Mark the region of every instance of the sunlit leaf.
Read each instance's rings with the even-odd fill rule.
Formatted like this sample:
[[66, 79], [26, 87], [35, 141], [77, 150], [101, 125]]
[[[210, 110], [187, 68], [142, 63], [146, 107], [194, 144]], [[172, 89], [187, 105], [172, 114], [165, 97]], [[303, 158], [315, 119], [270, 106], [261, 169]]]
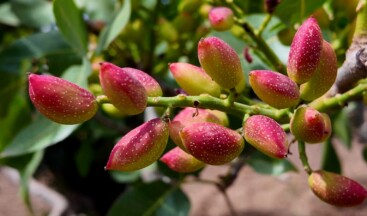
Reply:
[[40, 164], [43, 157], [44, 153], [43, 151], [38, 151], [34, 153], [33, 153], [31, 158], [29, 162], [22, 168], [18, 169], [21, 177], [21, 196], [23, 200], [30, 209], [32, 209], [32, 206], [30, 198], [29, 187], [29, 181], [33, 175]]
[[80, 86], [84, 88], [87, 88], [88, 84], [87, 78], [91, 73], [91, 67], [90, 63], [88, 59], [84, 58], [83, 60], [83, 64], [81, 65], [74, 65], [68, 68], [68, 70], [63, 74], [62, 78], [63, 78]]
[[0, 23], [11, 26], [17, 26], [20, 24], [20, 20], [19, 19], [14, 13], [11, 9], [11, 7], [10, 3], [2, 3], [0, 6]]
[[76, 6], [73, 0], [55, 0], [53, 4], [53, 9], [56, 20], [57, 26], [58, 24], [59, 29], [65, 38], [71, 45], [81, 56], [85, 56], [87, 52], [87, 35], [86, 26], [83, 20], [82, 14], [80, 10]]
[[79, 125], [61, 125], [53, 122], [47, 119], [46, 117], [39, 115], [37, 119], [19, 133], [17, 135], [13, 140], [1, 154], [0, 152], [0, 157], [7, 157], [20, 155], [37, 151], [41, 150], [49, 146], [57, 143], [61, 141], [70, 135]]
[[22, 24], [33, 28], [40, 28], [51, 25], [54, 21], [54, 17], [52, 11], [52, 7], [51, 2], [44, 0], [30, 0], [26, 1], [22, 0], [12, 0], [11, 3], [11, 8], [14, 13], [18, 18]]
[[117, 13], [111, 22], [103, 29], [101, 33], [96, 51], [98, 53], [99, 53], [108, 47], [111, 42], [117, 37], [124, 28], [128, 22], [130, 18], [131, 10], [131, 4], [130, 0], [125, 0], [121, 8]]
[[75, 2], [79, 8], [83, 8], [83, 10], [87, 15], [88, 13], [88, 19], [92, 20], [93, 21], [99, 21], [108, 22], [113, 16], [113, 14], [115, 7], [116, 0], [92, 0], [94, 1], [86, 0], [76, 0]]

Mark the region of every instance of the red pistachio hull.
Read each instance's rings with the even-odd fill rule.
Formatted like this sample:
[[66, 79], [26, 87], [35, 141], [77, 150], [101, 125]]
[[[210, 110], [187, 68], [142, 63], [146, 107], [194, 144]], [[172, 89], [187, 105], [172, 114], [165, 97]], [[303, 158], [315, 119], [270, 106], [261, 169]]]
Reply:
[[319, 63], [317, 68], [314, 74], [311, 79], [307, 82], [301, 85], [300, 90], [302, 100], [311, 101], [322, 96], [322, 95], [328, 91], [335, 81], [337, 74], [337, 60], [336, 55], [334, 51], [329, 43], [323, 40], [323, 45]]
[[169, 124], [169, 130], [170, 136], [174, 143], [182, 149], [186, 151], [186, 149], [181, 140], [179, 133], [182, 129], [195, 123], [202, 122], [211, 122], [219, 124], [221, 124], [223, 121], [214, 114], [208, 110], [202, 109], [189, 108], [185, 108], [178, 113]]
[[315, 195], [325, 202], [332, 205], [340, 207], [352, 207], [360, 204], [364, 201], [367, 196], [367, 192], [365, 188], [355, 181], [346, 177], [333, 173], [321, 170], [315, 171], [309, 176], [308, 181], [309, 186]]
[[168, 131], [168, 127], [167, 123], [158, 118], [151, 120], [134, 129], [120, 139], [118, 143], [114, 147], [111, 152], [109, 159], [105, 168], [107, 170], [132, 171], [141, 169], [151, 164], [159, 159], [165, 148], [167, 144], [169, 134]]
[[279, 73], [267, 70], [256, 70], [250, 72], [249, 76], [249, 80], [252, 88], [257, 96], [263, 101], [271, 106], [279, 109], [291, 107], [297, 105], [299, 101], [300, 97], [299, 90], [297, 84], [286, 76]]
[[294, 114], [291, 120], [290, 125], [290, 129], [292, 133], [296, 138], [296, 139], [301, 140], [308, 143], [319, 143], [324, 141], [331, 134], [330, 119], [325, 119], [329, 117], [325, 114], [321, 113], [313, 108], [303, 106], [305, 107], [299, 107]]
[[125, 68], [121, 68], [130, 74], [142, 84], [146, 91], [148, 97], [155, 97], [162, 96], [163, 94], [162, 90], [158, 82], [152, 77], [146, 73], [140, 70], [133, 68], [123, 67]]
[[124, 114], [131, 115], [135, 115], [141, 113], [145, 110], [147, 102], [147, 94], [144, 86], [132, 75], [128, 71], [109, 63], [103, 62], [105, 63], [101, 63], [101, 67], [99, 76], [101, 85], [104, 93], [109, 99], [112, 104]]
[[200, 40], [198, 46], [198, 55], [199, 61], [202, 67], [209, 76], [224, 89], [229, 89], [237, 87], [237, 85], [243, 84], [245, 78], [242, 69], [239, 57], [233, 48], [229, 46], [226, 42], [216, 37], [208, 37]]
[[302, 84], [310, 80], [315, 72], [320, 60], [320, 58], [322, 47], [322, 40], [323, 42], [321, 31], [316, 19], [312, 17], [308, 19], [300, 26], [295, 35], [292, 42], [288, 59], [287, 70], [289, 77], [298, 84]]
[[211, 9], [209, 13], [209, 21], [213, 29], [214, 29], [217, 31], [225, 31], [229, 29], [233, 26], [234, 22], [234, 17], [233, 13], [231, 9], [226, 7], [215, 7]]
[[32, 102], [39, 112], [51, 120], [61, 124], [77, 124], [88, 120], [94, 116], [98, 109], [98, 105], [93, 94], [87, 90], [80, 87], [75, 84], [61, 78], [48, 75], [43, 75], [31, 74], [28, 76], [29, 86], [29, 95]]
[[276, 121], [268, 117], [260, 115], [255, 115], [248, 118], [245, 122], [243, 128], [243, 132], [245, 140], [261, 152], [273, 158], [279, 158], [281, 159], [287, 157], [289, 145], [285, 131], [281, 127]]
[[219, 97], [221, 90], [219, 85], [211, 79], [211, 77], [201, 68], [191, 64], [187, 63], [173, 63], [169, 65], [169, 67], [171, 72], [176, 81], [180, 86], [186, 92], [190, 95], [198, 95], [206, 93], [211, 95], [215, 97]]
[[202, 123], [196, 123], [189, 126], [180, 131], [180, 136], [184, 145], [189, 153], [201, 161], [208, 164], [215, 165], [220, 165], [225, 164], [231, 161], [237, 157], [242, 151], [244, 147], [244, 141], [240, 134], [233, 130], [229, 129], [217, 124], [208, 122]]
[[187, 153], [180, 148], [179, 147], [175, 147], [175, 148], [171, 150], [162, 156], [160, 160], [161, 161], [167, 165], [168, 167], [174, 171], [182, 173], [187, 173], [194, 172], [204, 167], [205, 163], [197, 159], [191, 155]]

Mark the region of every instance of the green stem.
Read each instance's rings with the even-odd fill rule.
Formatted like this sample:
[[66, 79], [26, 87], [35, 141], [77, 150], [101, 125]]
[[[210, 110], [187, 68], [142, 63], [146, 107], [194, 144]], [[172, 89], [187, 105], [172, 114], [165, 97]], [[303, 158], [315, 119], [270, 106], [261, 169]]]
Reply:
[[241, 103], [247, 104], [248, 105], [253, 105], [258, 104], [252, 100], [241, 94], [238, 98], [237, 101]]
[[237, 24], [241, 26], [254, 41], [257, 45], [258, 49], [261, 50], [266, 57], [270, 62], [272, 65], [274, 70], [283, 74], [287, 74], [286, 73], [285, 67], [281, 61], [274, 52], [268, 45], [264, 39], [256, 34], [255, 31], [252, 26], [248, 23], [243, 21], [238, 21], [237, 19]]
[[243, 126], [246, 121], [250, 116], [249, 114], [245, 114], [242, 121], [242, 124]]
[[105, 95], [101, 95], [97, 96], [96, 100], [98, 104], [110, 103], [110, 102], [107, 96]]
[[298, 141], [298, 146], [299, 154], [304, 170], [309, 174], [313, 173], [312, 172], [312, 170], [308, 162], [308, 158], [306, 152], [305, 146], [305, 142], [301, 141]]
[[270, 61], [272, 65], [274, 70], [283, 74], [286, 74], [285, 66], [283, 64], [277, 56], [264, 40], [261, 36], [262, 30], [261, 29], [266, 27], [271, 18], [271, 15], [268, 15], [265, 19], [263, 23], [258, 32], [259, 33], [255, 33], [255, 31], [251, 25], [246, 22], [242, 21], [239, 21], [243, 18], [244, 14], [244, 13], [241, 8], [236, 5], [234, 1], [230, 0], [221, 0], [222, 4], [223, 4], [231, 8], [234, 14], [237, 19], [235, 20], [238, 25], [241, 26], [254, 41], [257, 45], [259, 50], [261, 50], [269, 61]]
[[354, 35], [355, 38], [360, 36], [363, 35], [367, 34], [367, 0], [360, 0], [359, 5], [360, 7], [357, 15], [356, 22], [356, 26], [355, 30]]
[[272, 18], [272, 14], [267, 14], [264, 20], [258, 30], [256, 35], [259, 37], [261, 37], [262, 34], [265, 29], [269, 23]]
[[309, 105], [316, 109], [320, 111], [324, 111], [337, 107], [341, 107], [345, 106], [347, 102], [353, 99], [354, 97], [362, 95], [364, 91], [367, 91], [367, 84], [363, 83], [362, 83], [342, 94], [335, 95], [334, 97], [328, 98], [327, 99], [323, 98], [318, 99], [310, 103]]
[[229, 1], [227, 0], [220, 0], [221, 4], [222, 4], [230, 8], [231, 8], [231, 9], [236, 17], [241, 17], [245, 14], [244, 13], [241, 8], [236, 5], [234, 1], [230, 0]]
[[[287, 121], [290, 119], [291, 113], [288, 109], [280, 109], [280, 110], [269, 107], [270, 108], [261, 107], [257, 105], [247, 105], [237, 102], [229, 103], [227, 99], [221, 99], [205, 94], [198, 96], [188, 96], [181, 94], [176, 96], [170, 97], [147, 97], [147, 106], [162, 107], [170, 108], [182, 107], [180, 108], [189, 107], [220, 110], [221, 111], [238, 116], [242, 119], [245, 114], [252, 115], [258, 114], [267, 116], [275, 120], [280, 121]], [[99, 104], [110, 103], [108, 97], [104, 95], [99, 95], [96, 100]]]
[[288, 120], [290, 111], [287, 109], [280, 109], [282, 110], [263, 108], [255, 105], [251, 106], [235, 102], [230, 106], [228, 106], [228, 102], [225, 100], [210, 96], [211, 95], [190, 96], [182, 95], [178, 95], [173, 97], [148, 97], [147, 106], [172, 107], [172, 108], [179, 107], [195, 107], [220, 110], [227, 113], [235, 115], [242, 118], [246, 114], [254, 115], [255, 114], [259, 114], [267, 116], [272, 118], [276, 120]]
[[228, 95], [226, 99], [225, 98], [228, 107], [231, 107], [235, 101], [236, 89], [234, 88], [232, 89], [231, 89], [229, 94]]
[[284, 131], [289, 131], [290, 129], [290, 124], [289, 123], [287, 124], [282, 124], [281, 126]]
[[221, 192], [229, 209], [230, 213], [231, 216], [237, 216], [237, 214], [233, 205], [226, 191], [227, 190], [221, 190]]

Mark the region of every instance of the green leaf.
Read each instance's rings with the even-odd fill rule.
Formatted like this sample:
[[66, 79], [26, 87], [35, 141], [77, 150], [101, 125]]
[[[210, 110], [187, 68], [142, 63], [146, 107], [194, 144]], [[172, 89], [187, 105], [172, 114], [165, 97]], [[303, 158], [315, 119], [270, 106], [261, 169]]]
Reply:
[[63, 140], [71, 134], [79, 125], [61, 125], [53, 122], [47, 119], [46, 117], [39, 115], [37, 119], [34, 121], [17, 135], [12, 141], [8, 147], [0, 154], [0, 157], [5, 157], [16, 156], [24, 154], [30, 153], [41, 150], [49, 146], [57, 143]]
[[24, 96], [20, 94], [17, 94], [14, 98], [9, 104], [9, 108], [7, 114], [0, 122], [0, 131], [2, 131], [2, 135], [0, 137], [0, 152], [4, 149], [20, 130], [27, 126], [31, 119], [31, 112], [29, 108], [28, 104]]
[[70, 44], [81, 56], [85, 56], [87, 52], [87, 33], [85, 23], [84, 23], [81, 11], [77, 7], [73, 0], [55, 0], [53, 5], [53, 9], [56, 20], [57, 26], [58, 24], [59, 29], [65, 38]]
[[112, 19], [114, 10], [115, 8], [116, 1], [114, 0], [92, 0], [94, 1], [86, 0], [76, 0], [76, 3], [79, 8], [83, 8], [83, 11], [88, 14], [88, 19], [92, 20], [93, 21], [101, 21], [106, 22], [106, 23]]
[[95, 158], [95, 150], [94, 152], [90, 142], [91, 140], [87, 138], [87, 140], [86, 140], [82, 143], [75, 156], [75, 160], [78, 171], [78, 172], [82, 177], [86, 177], [90, 169], [92, 163]]
[[97, 55], [98, 54], [109, 46], [109, 45], [120, 33], [125, 27], [127, 24], [130, 18], [131, 12], [131, 4], [130, 0], [124, 0], [124, 2], [121, 8], [114, 17], [112, 21], [102, 30], [101, 34], [96, 51]]
[[17, 17], [11, 9], [11, 7], [10, 3], [2, 3], [0, 6], [0, 23], [11, 26], [19, 26], [20, 22], [19, 18]]
[[84, 58], [83, 60], [83, 64], [81, 65], [74, 65], [68, 68], [63, 75], [63, 78], [80, 86], [84, 88], [87, 88], [88, 86], [88, 81], [87, 79], [91, 73], [92, 72], [91, 65], [88, 59]]
[[176, 179], [176, 180], [180, 179], [180, 176], [181, 178], [183, 174], [181, 173], [176, 172], [171, 169], [164, 163], [160, 161], [157, 161], [157, 167], [159, 171], [159, 173], [160, 173], [165, 176], [171, 179]]
[[289, 160], [283, 159], [274, 159], [259, 153], [254, 153], [251, 158], [248, 162], [251, 167], [257, 172], [263, 174], [275, 175], [276, 176], [291, 171], [297, 171], [297, 169]]
[[352, 143], [352, 133], [350, 124], [345, 110], [343, 109], [330, 119], [333, 119], [332, 124], [333, 133], [334, 133], [336, 137], [338, 137], [341, 141], [347, 148], [347, 149], [351, 149]]
[[340, 161], [336, 151], [331, 141], [331, 139], [328, 139], [324, 144], [323, 154], [322, 163], [321, 165], [322, 169], [328, 171], [336, 173], [342, 173]]
[[[21, 62], [20, 62], [18, 66], [20, 71], [19, 72], [20, 74], [24, 74], [24, 76], [20, 76], [13, 74], [7, 73], [3, 73], [1, 74], [2, 76], [0, 80], [0, 96], [2, 104], [0, 107], [0, 119], [5, 117], [4, 122], [5, 120], [11, 118], [11, 113], [14, 113], [14, 110], [9, 110], [11, 105], [15, 99], [16, 95], [25, 92], [26, 84], [25, 86], [27, 76], [25, 74], [27, 70], [31, 67], [31, 63], [29, 60], [25, 60]], [[2, 137], [10, 136], [10, 134], [7, 134]], [[5, 127], [6, 125], [7, 124], [3, 122]], [[11, 125], [15, 122], [9, 123]], [[0, 140], [0, 145], [1, 147], [1, 142]], [[2, 148], [0, 147], [0, 151]]]
[[[52, 56], [58, 59], [58, 61], [63, 63], [67, 67], [72, 63], [80, 62], [80, 58], [76, 59], [75, 58], [71, 61], [66, 61], [65, 57], [75, 56], [75, 53], [70, 46], [62, 37], [59, 32], [55, 31], [49, 31], [51, 32], [34, 34], [20, 39], [15, 42], [5, 49], [0, 52], [0, 72], [4, 72], [16, 76], [20, 76], [20, 68], [21, 62], [27, 59], [31, 60], [40, 58], [45, 57]], [[51, 68], [50, 66], [51, 73], [56, 73], [52, 71], [58, 68]], [[2, 86], [1, 83], [4, 80], [0, 80], [0, 86]], [[5, 85], [8, 81], [4, 81]]]
[[32, 177], [42, 160], [44, 153], [43, 151], [34, 152], [30, 160], [26, 165], [26, 166], [19, 170], [20, 175], [21, 179], [21, 189], [20, 187], [21, 192], [21, 196], [24, 202], [25, 202], [29, 209], [32, 209], [32, 206], [29, 194], [29, 186], [28, 188], [30, 178]]
[[107, 215], [109, 216], [132, 215], [167, 215], [184, 216], [188, 214], [190, 208], [190, 204], [188, 199], [185, 194], [181, 191], [179, 187], [175, 186], [168, 185], [160, 181], [147, 184], [143, 184], [133, 188], [123, 193], [114, 203], [109, 211]]
[[33, 28], [39, 28], [50, 25], [54, 22], [54, 17], [52, 11], [52, 7], [51, 2], [44, 0], [30, 0], [26, 1], [22, 0], [12, 0], [11, 3], [11, 8], [14, 13], [19, 19], [22, 24]]
[[[187, 216], [190, 208], [190, 203], [186, 195], [179, 188], [175, 190], [174, 190], [171, 195], [169, 195], [158, 209], [156, 212], [156, 215], [163, 216], [175, 215], [180, 216]], [[146, 212], [148, 213], [144, 215], [150, 215], [150, 212]], [[154, 211], [154, 208], [151, 208], [152, 211]]]
[[114, 180], [119, 183], [130, 183], [134, 182], [140, 178], [140, 171], [125, 172], [115, 171], [110, 171], [109, 173]]
[[277, 6], [274, 14], [280, 18], [283, 22], [289, 26], [293, 25], [293, 24], [301, 22], [304, 18], [308, 17], [312, 12], [323, 5], [326, 1], [327, 0], [311, 0], [313, 1], [307, 0], [282, 0], [280, 4]]

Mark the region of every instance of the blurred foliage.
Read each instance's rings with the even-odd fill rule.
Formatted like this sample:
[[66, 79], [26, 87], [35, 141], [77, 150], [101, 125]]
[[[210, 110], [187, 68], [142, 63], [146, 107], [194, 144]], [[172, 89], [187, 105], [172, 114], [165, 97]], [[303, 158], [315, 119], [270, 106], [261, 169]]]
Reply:
[[[256, 46], [255, 42], [238, 26], [234, 26], [230, 31], [216, 32], [211, 29], [206, 16], [211, 6], [228, 5], [227, 1], [215, 0], [210, 1], [196, 0], [142, 0], [138, 1], [122, 0], [1, 0], [0, 5], [0, 127], [0, 163], [17, 168], [21, 174], [24, 198], [28, 204], [27, 186], [26, 181], [36, 170], [42, 159], [44, 150], [47, 158], [47, 147], [55, 144], [66, 145], [67, 140], [74, 140], [76, 145], [71, 157], [63, 158], [77, 168], [80, 178], [86, 177], [94, 172], [94, 161], [100, 162], [96, 168], [102, 170], [114, 143], [125, 133], [143, 122], [144, 115], [119, 118], [102, 109], [95, 118], [86, 124], [69, 126], [56, 124], [39, 115], [31, 104], [27, 92], [27, 73], [47, 73], [62, 77], [92, 90], [98, 88], [98, 61], [108, 61], [120, 66], [134, 67], [143, 70], [157, 79], [163, 87], [166, 97], [175, 94], [176, 83], [168, 72], [168, 63], [181, 61], [198, 65], [196, 46], [200, 38], [210, 35], [218, 36], [235, 48], [239, 55], [246, 75], [251, 69], [268, 69], [270, 63]], [[304, 19], [312, 14], [319, 21], [325, 38], [331, 42], [338, 55], [339, 64], [343, 63], [345, 53], [351, 41], [354, 25], [356, 0], [317, 0], [313, 1], [295, 0], [282, 0], [272, 15], [272, 18], [261, 35], [283, 63], [286, 63], [290, 42], [297, 28]], [[190, 208], [189, 201], [178, 185], [183, 175], [170, 174], [162, 168], [162, 164], [158, 164], [152, 172], [158, 172], [159, 179], [165, 177], [176, 183], [168, 184], [158, 180], [154, 182], [146, 183], [141, 176], [144, 171], [128, 173], [103, 173], [113, 181], [122, 184], [130, 183], [127, 192], [119, 191], [120, 195], [108, 211], [108, 215], [119, 215], [122, 211], [129, 215], [187, 215]], [[248, 21], [257, 30], [269, 14], [264, 10], [264, 1], [234, 0], [233, 5], [238, 9], [240, 18]], [[257, 153], [248, 159], [248, 163], [255, 171], [266, 174], [277, 175], [296, 169], [288, 160], [274, 160]], [[334, 129], [336, 137], [340, 138], [347, 148], [351, 148], [351, 132], [344, 112], [335, 113]], [[325, 145], [323, 167], [328, 170], [340, 172], [340, 163], [330, 140]], [[242, 52], [245, 47], [250, 48], [250, 54], [253, 58], [252, 64], [245, 61]], [[236, 122], [231, 126], [239, 126]]]

